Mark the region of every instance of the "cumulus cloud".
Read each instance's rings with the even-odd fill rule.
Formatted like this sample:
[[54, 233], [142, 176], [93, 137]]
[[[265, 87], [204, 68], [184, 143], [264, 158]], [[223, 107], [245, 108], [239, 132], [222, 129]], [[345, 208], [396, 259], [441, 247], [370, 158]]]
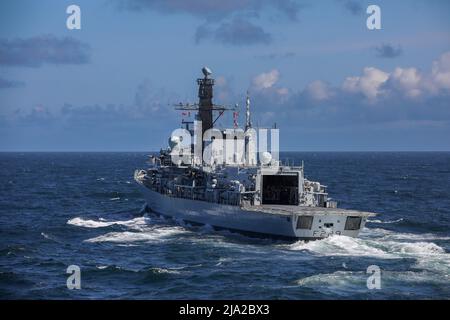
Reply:
[[275, 69], [269, 70], [271, 71], [261, 73], [253, 77], [250, 84], [250, 92], [253, 106], [255, 106], [260, 114], [266, 112], [268, 115], [276, 109], [278, 113], [282, 111], [278, 108], [290, 99], [293, 93], [289, 88], [284, 87], [279, 85], [280, 74], [279, 70]]
[[431, 75], [432, 81], [434, 86], [436, 90], [443, 89], [450, 90], [450, 52], [446, 52], [437, 60], [433, 62]]
[[377, 57], [384, 58], [395, 58], [401, 55], [403, 51], [401, 47], [399, 46], [396, 47], [390, 44], [383, 44], [375, 48], [376, 53]]
[[314, 81], [307, 85], [305, 91], [312, 99], [321, 101], [329, 99], [332, 95], [332, 90], [330, 86], [326, 83], [322, 81], [318, 80]]
[[430, 90], [427, 90], [433, 86], [416, 68], [395, 68], [393, 72], [389, 73], [372, 67], [364, 68], [363, 74], [360, 76], [347, 77], [342, 84], [342, 88], [344, 92], [363, 95], [366, 99], [366, 101], [373, 103], [378, 99], [394, 95], [398, 95], [410, 98], [417, 98]]
[[349, 77], [346, 78], [342, 85], [342, 89], [347, 92], [354, 93], [360, 93], [370, 100], [376, 99], [382, 92], [382, 86], [389, 78], [389, 74], [378, 69], [373, 67], [366, 67], [363, 71], [363, 75], [359, 76]]
[[17, 66], [38, 67], [44, 64], [84, 64], [90, 62], [90, 47], [86, 44], [78, 40], [71, 37], [65, 37], [59, 38], [52, 35], [43, 35], [24, 39], [18, 38], [10, 39], [0, 38], [0, 65], [9, 66]]
[[23, 82], [8, 80], [0, 77], [0, 89], [13, 88], [23, 87], [24, 85], [24, 83]]
[[414, 98], [420, 96], [423, 92], [423, 77], [420, 73], [416, 68], [397, 68], [390, 75], [388, 84], [392, 87], [396, 89], [407, 97]]
[[391, 72], [386, 72], [372, 67], [364, 68], [362, 76], [357, 76], [347, 77], [342, 84], [342, 90], [348, 93], [357, 94], [362, 94], [368, 101], [372, 102], [381, 97], [386, 97], [396, 95], [413, 99], [426, 96], [435, 96], [441, 94], [448, 94], [450, 90], [450, 52], [447, 52], [432, 63], [431, 73], [424, 73], [414, 67], [404, 68], [397, 67]]
[[301, 119], [302, 127], [320, 131], [336, 127], [343, 128], [349, 128], [356, 124], [363, 126], [388, 126], [392, 129], [403, 127], [407, 124], [411, 127], [444, 128], [450, 128], [450, 88], [447, 82], [450, 78], [450, 54], [444, 54], [431, 64], [433, 68], [426, 72], [413, 67], [398, 67], [391, 70], [383, 70], [373, 67], [365, 67], [360, 74], [347, 76], [341, 83], [333, 85], [321, 80], [311, 82], [302, 88], [283, 88], [278, 84], [282, 73], [277, 69], [261, 73], [254, 77], [251, 82], [251, 96], [255, 119], [260, 125], [270, 126], [274, 121], [273, 116], [275, 112], [277, 123], [286, 130], [296, 127]]
[[252, 86], [256, 91], [272, 88], [279, 79], [280, 73], [277, 69], [274, 69], [270, 71], [265, 73], [262, 73], [254, 77], [252, 81]]

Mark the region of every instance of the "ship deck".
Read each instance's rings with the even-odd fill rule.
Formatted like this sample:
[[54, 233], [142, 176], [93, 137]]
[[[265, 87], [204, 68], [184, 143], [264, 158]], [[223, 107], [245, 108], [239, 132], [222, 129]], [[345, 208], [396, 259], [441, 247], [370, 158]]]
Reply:
[[331, 215], [354, 216], [370, 217], [376, 215], [375, 213], [362, 211], [339, 208], [310, 207], [295, 206], [277, 205], [255, 205], [253, 206], [246, 206], [242, 207], [244, 210], [251, 211], [268, 213], [272, 214], [279, 215], [291, 216], [292, 214], [303, 215]]

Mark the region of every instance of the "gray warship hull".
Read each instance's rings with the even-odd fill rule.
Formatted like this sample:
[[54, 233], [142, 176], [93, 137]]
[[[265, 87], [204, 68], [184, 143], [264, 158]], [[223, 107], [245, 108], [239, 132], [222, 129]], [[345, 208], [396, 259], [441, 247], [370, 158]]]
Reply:
[[[215, 228], [236, 231], [250, 235], [275, 238], [310, 240], [322, 239], [334, 235], [357, 237], [371, 213], [337, 208], [337, 202], [328, 197], [327, 187], [316, 181], [310, 181], [305, 177], [303, 161], [301, 166], [285, 165], [279, 159], [278, 129], [271, 129], [270, 138], [271, 153], [267, 152], [267, 129], [259, 129], [259, 137], [251, 122], [250, 111], [250, 99], [247, 91], [245, 131], [237, 126], [238, 105], [233, 109], [212, 103], [214, 80], [211, 76], [211, 70], [206, 67], [201, 70], [205, 78], [197, 78], [199, 104], [179, 104], [175, 107], [188, 115], [193, 111], [197, 111], [194, 121], [182, 121], [182, 128], [173, 131], [168, 141], [168, 147], [160, 150], [158, 156], [150, 155], [149, 168], [135, 171], [134, 179], [141, 187], [149, 209], [159, 214], [195, 224], [209, 225]], [[220, 128], [213, 126], [226, 110], [233, 110], [234, 128]], [[216, 112], [215, 120], [212, 116]]]
[[[208, 225], [216, 229], [223, 229], [241, 233], [245, 235], [263, 238], [270, 238], [286, 240], [318, 240], [334, 235], [340, 235], [352, 237], [357, 237], [371, 213], [344, 209], [294, 206], [263, 205], [247, 207], [228, 205], [168, 196], [154, 191], [137, 181], [146, 200], [147, 208], [156, 214], [193, 224]], [[349, 230], [348, 219], [359, 219], [358, 223]], [[303, 218], [309, 226], [304, 226]]]

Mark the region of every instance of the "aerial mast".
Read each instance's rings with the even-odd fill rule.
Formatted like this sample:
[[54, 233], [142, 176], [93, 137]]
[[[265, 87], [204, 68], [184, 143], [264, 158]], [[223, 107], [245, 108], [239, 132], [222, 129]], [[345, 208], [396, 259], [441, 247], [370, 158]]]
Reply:
[[206, 130], [213, 128], [213, 111], [214, 107], [212, 102], [213, 94], [214, 79], [208, 77], [213, 73], [208, 67], [203, 67], [202, 71], [204, 75], [204, 78], [196, 79], [199, 86], [198, 96], [199, 98], [199, 116], [202, 123], [202, 137]]
[[250, 128], [252, 127], [250, 116], [250, 102], [249, 93], [247, 90], [246, 105], [246, 124], [245, 129], [246, 131]]

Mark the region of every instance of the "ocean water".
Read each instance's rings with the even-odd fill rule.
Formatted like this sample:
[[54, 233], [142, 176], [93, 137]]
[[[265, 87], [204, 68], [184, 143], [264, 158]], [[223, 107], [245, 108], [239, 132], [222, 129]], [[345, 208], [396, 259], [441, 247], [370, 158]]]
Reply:
[[[450, 153], [286, 153], [281, 156], [297, 163], [304, 159], [308, 177], [328, 185], [331, 197], [339, 201], [340, 207], [373, 211], [380, 214], [371, 219], [358, 239], [338, 236], [318, 241], [289, 243], [264, 239], [253, 239], [231, 232], [217, 232], [208, 227], [194, 227], [175, 221], [162, 219], [142, 211], [144, 201], [133, 181], [133, 169], [145, 167], [146, 153], [0, 153], [0, 298], [13, 299], [263, 299], [450, 299]], [[81, 290], [69, 290], [66, 286], [68, 265], [78, 265], [81, 269]], [[367, 267], [375, 264], [381, 268], [381, 289], [367, 289]]]

